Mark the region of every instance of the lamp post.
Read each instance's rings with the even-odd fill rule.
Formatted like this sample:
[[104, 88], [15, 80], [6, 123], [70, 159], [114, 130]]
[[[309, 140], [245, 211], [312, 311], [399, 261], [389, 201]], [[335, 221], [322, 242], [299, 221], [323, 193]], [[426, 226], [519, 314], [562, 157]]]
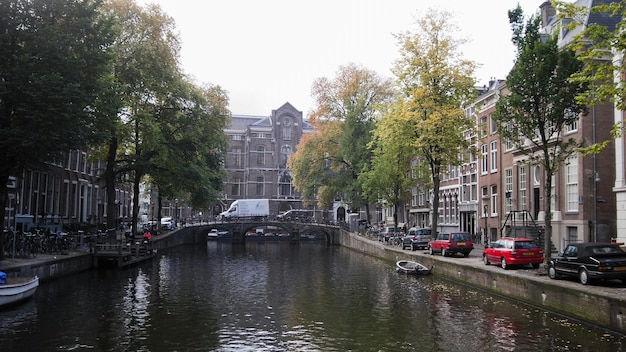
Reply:
[[484, 220], [484, 227], [485, 233], [484, 242], [484, 246], [487, 247], [489, 242], [488, 237], [488, 226], [487, 219], [488, 207], [486, 204], [483, 206]]
[[176, 225], [178, 225], [179, 214], [178, 213], [178, 199], [175, 199], [175, 214], [174, 218], [176, 222]]

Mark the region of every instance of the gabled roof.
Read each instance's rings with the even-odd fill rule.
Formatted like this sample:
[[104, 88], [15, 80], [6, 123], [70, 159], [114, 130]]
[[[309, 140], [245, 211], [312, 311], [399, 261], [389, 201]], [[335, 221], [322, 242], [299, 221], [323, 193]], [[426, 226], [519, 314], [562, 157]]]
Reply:
[[[574, 37], [581, 33], [583, 29], [593, 25], [597, 25], [606, 26], [610, 31], [614, 31], [618, 24], [621, 20], [621, 16], [611, 16], [611, 14], [607, 12], [599, 12], [591, 11], [584, 20], [584, 26], [579, 26], [573, 29], [562, 28], [559, 38], [559, 46], [565, 46], [571, 43], [576, 38]], [[589, 8], [602, 4], [608, 4], [618, 1], [616, 0], [578, 0], [576, 3], [577, 6], [583, 6]], [[556, 17], [551, 18], [550, 25], [558, 24], [561, 20]], [[561, 21], [565, 24], [572, 21], [568, 19], [564, 19]]]

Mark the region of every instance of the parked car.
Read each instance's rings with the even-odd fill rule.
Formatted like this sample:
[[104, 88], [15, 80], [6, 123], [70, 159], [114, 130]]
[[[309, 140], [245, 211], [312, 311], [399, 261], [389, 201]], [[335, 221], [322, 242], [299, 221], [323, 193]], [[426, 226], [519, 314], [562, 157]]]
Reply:
[[428, 244], [431, 238], [431, 230], [427, 228], [419, 228], [411, 227], [406, 236], [403, 237], [402, 242], [402, 249], [407, 247], [414, 251], [418, 249], [424, 249], [428, 248]]
[[470, 234], [466, 232], [450, 232], [448, 233], [439, 233], [436, 238], [436, 239], [429, 241], [428, 246], [429, 254], [439, 253], [443, 256], [456, 255], [454, 254], [461, 253], [464, 257], [468, 257], [470, 252], [473, 250], [473, 243]]
[[208, 232], [207, 237], [210, 238], [215, 238], [219, 237], [219, 231], [216, 229], [212, 229]]
[[617, 244], [594, 242], [589, 242], [585, 243], [573, 243], [568, 245], [563, 252], [550, 260], [548, 270], [549, 277], [553, 279], [557, 279], [563, 276], [568, 276], [577, 277], [581, 284], [586, 285], [597, 279], [598, 280], [620, 279], [624, 283], [626, 283], [626, 253]]
[[506, 270], [513, 266], [524, 265], [531, 264], [533, 268], [538, 268], [544, 260], [543, 250], [530, 238], [520, 238], [504, 237], [494, 242], [490, 247], [485, 248], [483, 252], [483, 260], [486, 265], [493, 264], [497, 264]]
[[384, 227], [379, 233], [378, 240], [381, 241], [388, 242], [389, 238], [393, 236], [394, 234], [394, 227]]
[[165, 217], [161, 218], [161, 228], [164, 230], [172, 230], [176, 227], [174, 219], [171, 217]]

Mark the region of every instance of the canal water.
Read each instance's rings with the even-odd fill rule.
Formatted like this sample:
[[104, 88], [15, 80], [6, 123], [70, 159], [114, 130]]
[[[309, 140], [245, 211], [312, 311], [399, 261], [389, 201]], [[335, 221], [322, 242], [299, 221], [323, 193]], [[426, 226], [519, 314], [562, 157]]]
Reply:
[[218, 242], [176, 248], [159, 254], [154, 260], [125, 270], [103, 270], [86, 272], [42, 284], [33, 299], [20, 306], [0, 312], [0, 351], [375, 351], [623, 351], [623, 336], [442, 279], [436, 275], [417, 277], [395, 273], [393, 264], [340, 247], [327, 247], [323, 243], [312, 241], [294, 245], [282, 242], [249, 242], [244, 246]]

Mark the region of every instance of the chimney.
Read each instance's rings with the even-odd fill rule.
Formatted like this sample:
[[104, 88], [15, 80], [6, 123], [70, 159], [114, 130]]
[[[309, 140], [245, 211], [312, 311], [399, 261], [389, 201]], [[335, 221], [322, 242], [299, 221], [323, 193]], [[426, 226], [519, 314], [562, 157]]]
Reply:
[[544, 3], [540, 5], [542, 23], [541, 24], [542, 28], [543, 28], [547, 27], [549, 22], [556, 14], [556, 9], [552, 6], [550, 1], [545, 1]]

